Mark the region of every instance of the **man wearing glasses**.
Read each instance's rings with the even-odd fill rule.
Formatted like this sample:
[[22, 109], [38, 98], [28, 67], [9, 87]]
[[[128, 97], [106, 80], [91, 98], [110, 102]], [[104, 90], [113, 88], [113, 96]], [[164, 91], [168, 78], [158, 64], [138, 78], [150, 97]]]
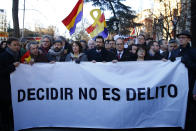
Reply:
[[175, 60], [176, 57], [181, 57], [188, 52], [188, 51], [191, 47], [190, 48], [190, 43], [189, 43], [191, 38], [191, 34], [187, 31], [184, 31], [179, 34], [177, 34], [177, 38], [179, 42], [179, 48], [176, 48], [178, 49], [172, 51], [171, 58], [172, 61]]
[[186, 120], [186, 124], [185, 126], [186, 130], [195, 130], [196, 128], [196, 124], [195, 126], [196, 120], [196, 118], [193, 116], [196, 116], [196, 101], [192, 98], [194, 98], [193, 92], [193, 88], [196, 80], [196, 49], [191, 47], [189, 41], [190, 43], [191, 38], [191, 34], [187, 31], [184, 31], [177, 35], [177, 37], [180, 47], [175, 50], [173, 50], [171, 56], [171, 60], [175, 60], [176, 57], [181, 57], [181, 62], [184, 63], [188, 70], [189, 84], [189, 91], [188, 98], [187, 111]]

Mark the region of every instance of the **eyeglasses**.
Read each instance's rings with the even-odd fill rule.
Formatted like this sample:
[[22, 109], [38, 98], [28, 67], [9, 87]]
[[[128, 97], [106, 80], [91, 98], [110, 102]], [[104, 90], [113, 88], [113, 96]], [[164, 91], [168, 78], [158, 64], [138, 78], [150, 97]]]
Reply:
[[144, 38], [138, 38], [138, 40], [144, 40]]
[[176, 46], [168, 46], [172, 48], [178, 47]]
[[138, 52], [145, 53], [145, 50], [138, 50]]
[[45, 42], [49, 43], [51, 41], [43, 41], [41, 42]]
[[96, 43], [104, 43], [101, 41], [96, 41]]
[[123, 45], [123, 43], [122, 43], [118, 43], [120, 44], [115, 44], [119, 46]]
[[184, 39], [189, 37], [178, 37], [178, 39]]

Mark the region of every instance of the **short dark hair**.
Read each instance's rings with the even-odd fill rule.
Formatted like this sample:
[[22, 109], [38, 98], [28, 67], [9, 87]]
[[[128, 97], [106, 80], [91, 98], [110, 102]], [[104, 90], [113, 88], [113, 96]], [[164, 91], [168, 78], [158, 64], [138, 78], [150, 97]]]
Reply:
[[165, 40], [167, 39], [162, 39], [157, 42], [159, 43], [157, 44], [162, 45], [164, 40]]
[[66, 38], [62, 36], [58, 36], [57, 39], [57, 40], [61, 40], [63, 42], [67, 42]]
[[87, 41], [85, 40], [80, 40], [80, 42], [82, 42], [86, 44], [87, 44]]
[[140, 49], [144, 50], [146, 55], [147, 51], [147, 50], [145, 46], [141, 45], [138, 45], [140, 46], [136, 46], [138, 47], [136, 51], [136, 55]]
[[135, 44], [133, 44], [129, 46], [128, 49], [128, 50], [132, 50], [133, 45], [134, 46], [139, 47]]
[[170, 39], [172, 40], [169, 40], [169, 44], [174, 43], [178, 44], [176, 43], [178, 42], [174, 39]]
[[145, 41], [145, 35], [143, 34], [139, 34], [138, 37], [141, 36], [144, 38]]
[[150, 40], [153, 41], [153, 38], [152, 37], [148, 37], [147, 39], [146, 37], [146, 40]]
[[95, 39], [96, 42], [96, 39], [102, 39], [103, 44], [104, 42], [104, 38], [101, 36], [97, 36]]
[[116, 40], [112, 39], [110, 40], [109, 41], [109, 42], [112, 41], [116, 42], [114, 41]]
[[2, 43], [7, 43], [7, 41], [1, 41], [0, 46], [4, 44]]
[[152, 45], [153, 46], [154, 46], [153, 43], [158, 41], [151, 41], [148, 43], [147, 50], [148, 52]]
[[62, 41], [60, 40], [56, 40], [53, 42], [53, 46], [55, 43], [61, 43], [62, 45]]
[[9, 39], [8, 37], [7, 44], [8, 45], [9, 45], [14, 41], [19, 41], [19, 39], [15, 37], [10, 37]]

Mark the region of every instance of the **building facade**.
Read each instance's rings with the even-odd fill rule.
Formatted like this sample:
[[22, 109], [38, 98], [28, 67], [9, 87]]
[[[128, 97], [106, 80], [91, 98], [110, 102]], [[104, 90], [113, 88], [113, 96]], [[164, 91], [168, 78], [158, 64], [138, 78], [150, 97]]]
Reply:
[[137, 14], [137, 18], [134, 20], [135, 22], [143, 24], [142, 26], [136, 27], [136, 33], [137, 35], [142, 34], [143, 34], [148, 37], [153, 37], [153, 32], [152, 34], [153, 30], [153, 23], [152, 10], [150, 9], [146, 9]]
[[7, 29], [7, 25], [6, 12], [4, 9], [0, 9], [0, 40], [6, 40], [8, 36]]
[[142, 26], [137, 28], [137, 30], [136, 30], [138, 34], [142, 33], [146, 35], [148, 37], [152, 37], [156, 40], [165, 39], [170, 39], [175, 38], [177, 34], [183, 30], [187, 30], [190, 31], [191, 23], [191, 0], [154, 0], [154, 4], [152, 9], [146, 9], [137, 14], [138, 17], [135, 20], [135, 22], [141, 23], [144, 25]]
[[153, 13], [155, 26], [156, 26], [154, 31], [156, 32], [157, 36], [157, 37], [167, 39], [175, 38], [177, 34], [183, 30], [187, 30], [190, 31], [191, 23], [191, 0], [154, 0], [154, 4]]

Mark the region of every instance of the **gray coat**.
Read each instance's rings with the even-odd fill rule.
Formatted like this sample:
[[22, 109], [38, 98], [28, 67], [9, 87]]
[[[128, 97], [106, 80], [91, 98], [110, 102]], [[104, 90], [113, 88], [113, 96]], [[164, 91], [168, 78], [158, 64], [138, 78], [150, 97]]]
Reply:
[[78, 57], [79, 58], [75, 58], [73, 53], [69, 53], [66, 57], [65, 61], [73, 61], [77, 60], [82, 61], [88, 61], [87, 55], [83, 53], [80, 53]]

